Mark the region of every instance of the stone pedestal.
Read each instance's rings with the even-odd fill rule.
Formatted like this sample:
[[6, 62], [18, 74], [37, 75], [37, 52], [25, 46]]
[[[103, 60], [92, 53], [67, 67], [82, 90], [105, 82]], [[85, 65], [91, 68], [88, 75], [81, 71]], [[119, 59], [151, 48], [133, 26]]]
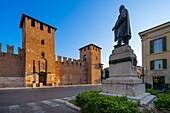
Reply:
[[[126, 45], [113, 49], [112, 53], [109, 58], [109, 70], [110, 78], [106, 80], [103, 81], [102, 86], [102, 93], [100, 93], [105, 95], [120, 96], [126, 96], [131, 100], [139, 101], [141, 102], [143, 101], [141, 100], [150, 95], [147, 93], [145, 93], [145, 85], [143, 84], [141, 79], [137, 78], [137, 70], [136, 65], [137, 63], [136, 56], [130, 46]], [[140, 104], [146, 104], [149, 102], [144, 102]], [[153, 100], [155, 98], [154, 95], [152, 99], [149, 100]]]

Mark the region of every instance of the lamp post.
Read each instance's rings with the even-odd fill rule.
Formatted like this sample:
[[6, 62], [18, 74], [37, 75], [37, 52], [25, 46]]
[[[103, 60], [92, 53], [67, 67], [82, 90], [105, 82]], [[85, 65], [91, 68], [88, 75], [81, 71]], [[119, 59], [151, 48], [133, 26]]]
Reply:
[[144, 83], [145, 70], [144, 66], [143, 68], [142, 66], [142, 76], [141, 74], [142, 78], [142, 83]]

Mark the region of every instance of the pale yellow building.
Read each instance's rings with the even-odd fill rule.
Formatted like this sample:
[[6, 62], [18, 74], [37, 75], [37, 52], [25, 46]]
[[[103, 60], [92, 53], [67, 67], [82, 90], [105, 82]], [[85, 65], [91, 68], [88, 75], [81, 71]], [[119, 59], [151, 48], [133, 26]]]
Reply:
[[151, 83], [154, 89], [162, 89], [165, 83], [166, 84], [170, 84], [170, 20], [169, 22], [162, 24], [144, 31], [140, 32], [139, 34], [141, 38], [142, 44], [142, 66], [144, 67], [145, 77], [145, 82], [150, 83]]

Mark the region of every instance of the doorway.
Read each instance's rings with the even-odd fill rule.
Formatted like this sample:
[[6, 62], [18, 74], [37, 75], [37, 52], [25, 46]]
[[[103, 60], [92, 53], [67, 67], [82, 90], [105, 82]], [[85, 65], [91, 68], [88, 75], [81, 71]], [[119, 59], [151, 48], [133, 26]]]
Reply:
[[47, 77], [47, 73], [43, 72], [40, 72], [39, 75], [39, 83], [43, 83], [43, 85], [46, 85]]

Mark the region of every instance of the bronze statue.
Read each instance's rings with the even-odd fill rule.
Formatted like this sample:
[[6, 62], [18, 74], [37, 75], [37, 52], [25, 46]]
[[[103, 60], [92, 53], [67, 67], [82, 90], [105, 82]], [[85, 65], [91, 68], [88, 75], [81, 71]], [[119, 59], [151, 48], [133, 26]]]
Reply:
[[114, 40], [115, 42], [118, 41], [118, 44], [114, 47], [120, 47], [122, 45], [122, 41], [125, 45], [129, 45], [129, 40], [131, 39], [131, 35], [130, 22], [128, 11], [125, 7], [124, 5], [121, 5], [119, 9], [119, 13], [120, 13], [118, 17], [118, 19], [115, 25], [112, 30], [113, 32], [114, 30], [115, 40]]

